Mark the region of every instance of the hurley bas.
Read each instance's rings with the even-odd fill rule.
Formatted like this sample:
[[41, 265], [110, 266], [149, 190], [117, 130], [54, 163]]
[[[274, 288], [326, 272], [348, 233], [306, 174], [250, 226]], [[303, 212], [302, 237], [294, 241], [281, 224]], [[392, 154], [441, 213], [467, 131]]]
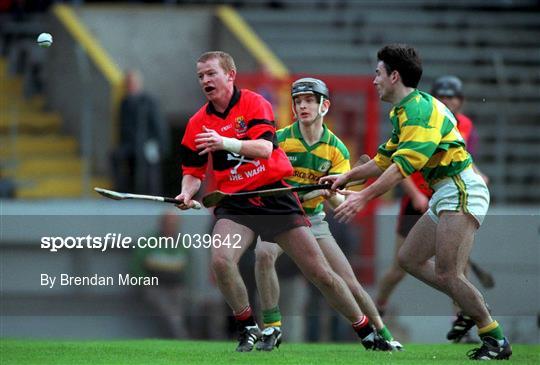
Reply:
[[61, 274], [58, 276], [54, 276], [43, 273], [42, 272], [40, 282], [41, 286], [46, 286], [52, 289], [55, 285], [64, 286], [159, 286], [159, 279], [155, 276], [133, 276], [129, 274], [119, 274], [116, 276], [100, 276], [96, 274], [89, 276], [72, 276], [68, 274]]

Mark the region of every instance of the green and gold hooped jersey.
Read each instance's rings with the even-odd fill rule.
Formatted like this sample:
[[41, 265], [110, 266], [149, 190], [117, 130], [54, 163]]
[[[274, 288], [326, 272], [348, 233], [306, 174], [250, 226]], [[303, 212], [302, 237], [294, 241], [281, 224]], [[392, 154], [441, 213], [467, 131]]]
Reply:
[[[277, 138], [280, 146], [286, 153], [294, 169], [294, 175], [285, 179], [285, 181], [293, 186], [298, 186], [318, 183], [319, 179], [324, 176], [334, 174], [340, 174], [350, 170], [350, 157], [349, 152], [343, 142], [338, 138], [323, 124], [323, 132], [320, 141], [310, 146], [306, 143], [300, 132], [299, 122], [297, 121], [291, 125], [277, 131]], [[303, 207], [307, 214], [312, 215], [318, 213], [323, 210], [323, 196], [303, 203]], [[304, 193], [299, 193], [300, 196]]]
[[405, 178], [415, 171], [421, 171], [426, 181], [432, 184], [444, 178], [456, 175], [472, 164], [472, 158], [465, 148], [465, 143], [457, 128], [457, 121], [449, 109], [441, 102], [427, 93], [415, 90], [404, 99], [390, 111], [390, 119], [393, 127], [392, 136], [387, 142], [379, 146], [377, 155], [373, 159], [381, 169], [386, 170], [392, 163], [396, 164]]

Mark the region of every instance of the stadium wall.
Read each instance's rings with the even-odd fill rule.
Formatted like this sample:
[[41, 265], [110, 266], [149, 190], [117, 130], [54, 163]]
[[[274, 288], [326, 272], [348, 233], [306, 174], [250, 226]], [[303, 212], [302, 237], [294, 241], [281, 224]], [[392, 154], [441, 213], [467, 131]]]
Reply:
[[[40, 285], [40, 273], [82, 275], [91, 273], [110, 274], [129, 272], [133, 249], [115, 249], [102, 252], [91, 249], [76, 249], [51, 252], [40, 247], [40, 237], [116, 233], [123, 233], [133, 237], [151, 234], [156, 228], [158, 218], [165, 210], [160, 204], [93, 201], [47, 201], [38, 205], [21, 201], [3, 201], [2, 240], [0, 244], [2, 337], [49, 338], [127, 338], [156, 337], [160, 334], [156, 321], [156, 313], [149, 312], [134, 287], [70, 287], [47, 289]], [[514, 342], [531, 343], [539, 338], [536, 316], [539, 311], [540, 283], [538, 257], [538, 212], [528, 208], [497, 207], [492, 209], [478, 235], [472, 256], [476, 262], [494, 274], [496, 282], [495, 288], [483, 291], [495, 317], [500, 321]], [[443, 343], [452, 319], [452, 304], [446, 297], [409, 276], [398, 288], [391, 300], [388, 323], [399, 339], [405, 342]], [[209, 251], [205, 249], [189, 249], [189, 259], [191, 264], [188, 277], [189, 300], [188, 309], [197, 316], [197, 322], [213, 324], [215, 320], [224, 319], [227, 313], [215, 310], [225, 308], [223, 301], [212, 282], [208, 265]], [[377, 215], [376, 256], [376, 273], [379, 278], [393, 256], [395, 216], [398, 206], [383, 206]], [[211, 224], [211, 216], [205, 210], [191, 214], [182, 213], [179, 217], [181, 233], [196, 233], [207, 232]], [[212, 310], [204, 310], [205, 315], [214, 315], [215, 319], [201, 317], [200, 309], [210, 304], [219, 305]], [[304, 311], [300, 308], [293, 315], [300, 315]]]

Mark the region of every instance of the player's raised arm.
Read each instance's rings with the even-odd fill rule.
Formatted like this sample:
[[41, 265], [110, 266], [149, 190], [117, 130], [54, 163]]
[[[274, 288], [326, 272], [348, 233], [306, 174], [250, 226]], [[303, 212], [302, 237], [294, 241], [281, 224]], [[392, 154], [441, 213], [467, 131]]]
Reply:
[[380, 176], [383, 172], [374, 161], [375, 160], [371, 160], [363, 165], [354, 167], [353, 169], [346, 173], [338, 175], [332, 175], [326, 176], [321, 178], [319, 182], [322, 183], [332, 183], [332, 190], [337, 190], [341, 186], [345, 184], [350, 181], [357, 180], [361, 180], [366, 179], [372, 177]]
[[262, 139], [253, 140], [239, 141], [241, 144], [241, 148], [239, 154], [251, 158], [264, 158], [268, 159], [272, 153], [273, 147], [272, 142]]
[[377, 177], [381, 175], [383, 171], [375, 162], [375, 160], [370, 160], [370, 161], [358, 166], [353, 167], [349, 173], [349, 180], [358, 180], [367, 179], [373, 177]]
[[202, 155], [219, 150], [224, 150], [242, 155], [251, 158], [269, 158], [273, 150], [272, 142], [264, 139], [248, 140], [240, 140], [236, 138], [232, 138], [221, 136], [214, 130], [204, 127], [203, 128], [203, 132], [196, 135], [195, 141], [196, 145], [196, 148], [200, 150], [199, 155]]

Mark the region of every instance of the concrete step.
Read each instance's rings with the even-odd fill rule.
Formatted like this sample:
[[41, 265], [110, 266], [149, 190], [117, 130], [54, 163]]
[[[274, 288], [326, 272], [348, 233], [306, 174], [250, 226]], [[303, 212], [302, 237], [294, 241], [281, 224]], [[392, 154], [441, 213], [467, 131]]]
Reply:
[[2, 77], [4, 78], [0, 78], [0, 95], [6, 96], [15, 95], [22, 95], [23, 87], [23, 83], [22, 79], [18, 78], [14, 78]]
[[36, 95], [28, 99], [23, 98], [21, 95], [3, 95], [0, 99], [0, 112], [10, 112], [15, 109], [15, 110], [19, 110], [39, 112], [42, 111], [45, 106], [45, 97]]
[[109, 179], [101, 177], [95, 177], [91, 179], [90, 184], [87, 191], [83, 186], [83, 182], [80, 176], [74, 177], [50, 177], [26, 181], [18, 186], [16, 194], [16, 198], [27, 199], [39, 199], [62, 198], [77, 198], [86, 196], [93, 197], [94, 195], [93, 187], [97, 186], [110, 189], [113, 186]]
[[19, 110], [10, 111], [0, 110], [0, 133], [7, 133], [14, 127], [16, 127], [19, 133], [24, 132], [56, 133], [59, 132], [62, 122], [61, 117], [58, 113], [28, 111], [19, 109]]
[[22, 180], [32, 178], [56, 176], [73, 176], [77, 177], [81, 175], [82, 171], [82, 163], [81, 159], [75, 156], [66, 156], [64, 157], [57, 157], [31, 158], [23, 160], [15, 166], [9, 167], [4, 170], [2, 174], [17, 180]]
[[20, 135], [14, 142], [8, 137], [0, 137], [0, 161], [8, 159], [36, 157], [60, 155], [78, 155], [78, 144], [74, 137], [53, 135], [39, 136]]

